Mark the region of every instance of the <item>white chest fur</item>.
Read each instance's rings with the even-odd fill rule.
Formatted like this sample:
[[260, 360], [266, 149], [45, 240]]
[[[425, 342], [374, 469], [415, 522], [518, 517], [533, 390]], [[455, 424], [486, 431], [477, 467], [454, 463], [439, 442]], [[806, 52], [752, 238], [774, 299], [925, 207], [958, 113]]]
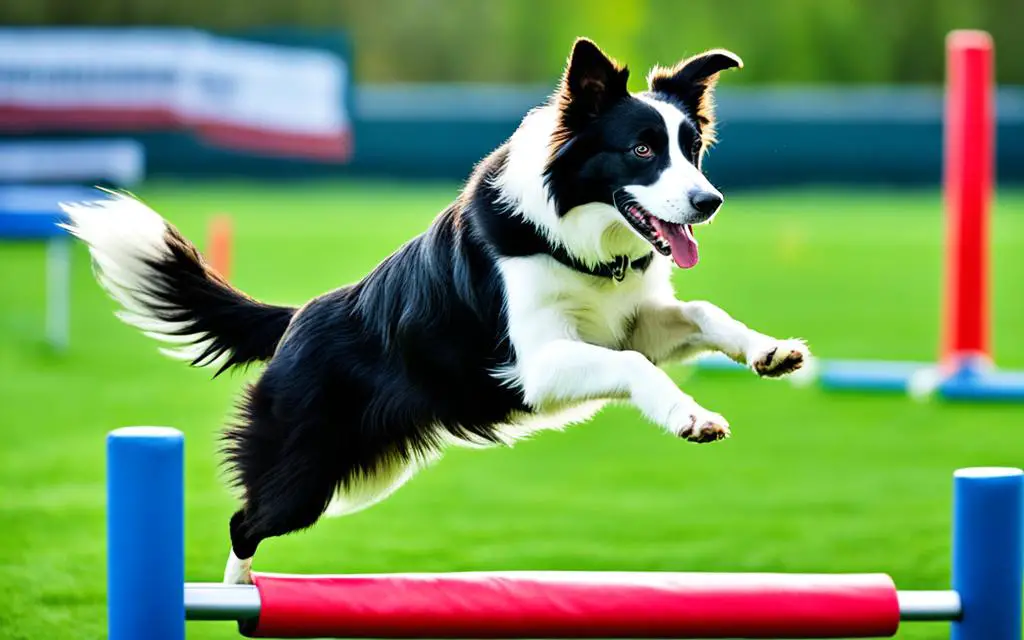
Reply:
[[[517, 357], [515, 364], [494, 374], [511, 386], [523, 388], [524, 366], [538, 354], [563, 341], [583, 342], [615, 350], [623, 349], [628, 342], [638, 309], [659, 295], [671, 294], [668, 262], [657, 256], [645, 272], [630, 272], [621, 283], [582, 274], [564, 266], [547, 256], [503, 259], [500, 264], [506, 290], [506, 307], [509, 338]], [[546, 407], [533, 414], [516, 416], [502, 431], [505, 441], [513, 441], [540, 429], [556, 429], [570, 423], [587, 419], [604, 404], [600, 399], [593, 398], [578, 402], [568, 402]], [[588, 375], [585, 370], [577, 375]]]
[[638, 310], [645, 302], [671, 291], [668, 262], [658, 256], [643, 273], [633, 271], [621, 282], [581, 274], [544, 255], [503, 260], [500, 268], [505, 281], [509, 336], [517, 355], [522, 356], [550, 341], [562, 339], [577, 340], [613, 349], [622, 349], [627, 340]]

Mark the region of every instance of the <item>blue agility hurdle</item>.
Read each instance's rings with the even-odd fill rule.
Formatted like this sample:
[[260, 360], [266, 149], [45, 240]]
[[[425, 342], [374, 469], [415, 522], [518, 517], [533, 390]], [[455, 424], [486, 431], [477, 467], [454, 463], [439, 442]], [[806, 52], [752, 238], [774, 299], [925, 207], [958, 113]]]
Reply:
[[38, 185], [0, 185], [0, 241], [17, 242], [46, 242], [46, 286], [45, 329], [47, 341], [54, 350], [63, 351], [69, 346], [70, 312], [71, 248], [70, 237], [58, 224], [66, 221], [58, 205], [61, 199], [93, 197], [93, 190], [78, 186]]
[[185, 583], [184, 550], [184, 437], [178, 430], [156, 427], [132, 427], [112, 431], [107, 438], [108, 492], [108, 615], [110, 640], [183, 640], [186, 620], [236, 620], [241, 634], [251, 637], [436, 638], [838, 638], [894, 636], [903, 621], [949, 621], [953, 640], [1021, 640], [1024, 569], [1024, 472], [1011, 468], [969, 468], [954, 473], [952, 588], [933, 591], [901, 591], [886, 574], [765, 574], [585, 572], [521, 572], [316, 576], [254, 574], [254, 585]]
[[123, 187], [138, 183], [144, 175], [144, 149], [137, 141], [125, 139], [81, 139], [77, 140], [20, 140], [0, 141], [0, 242], [46, 242], [46, 303], [45, 330], [47, 342], [57, 351], [67, 350], [70, 339], [70, 320], [71, 240], [65, 230], [57, 225], [68, 221], [59, 204], [63, 202], [95, 200], [96, 191], [90, 186], [98, 183]]

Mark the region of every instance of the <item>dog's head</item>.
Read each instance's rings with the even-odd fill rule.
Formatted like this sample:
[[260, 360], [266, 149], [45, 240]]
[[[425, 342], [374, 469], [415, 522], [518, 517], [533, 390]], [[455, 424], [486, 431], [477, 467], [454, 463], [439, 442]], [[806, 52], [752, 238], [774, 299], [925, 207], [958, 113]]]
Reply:
[[648, 91], [632, 95], [627, 89], [628, 69], [608, 57], [591, 40], [578, 39], [573, 48], [559, 89], [554, 98], [559, 120], [552, 137], [546, 179], [563, 217], [584, 204], [601, 203], [615, 207], [626, 225], [664, 255], [671, 255], [678, 266], [688, 269], [697, 263], [698, 253], [692, 227], [712, 219], [724, 198], [700, 171], [702, 154], [714, 140], [713, 90], [720, 71], [743, 65], [738, 56], [725, 50], [713, 50], [691, 57], [670, 68], [655, 67], [647, 77]]

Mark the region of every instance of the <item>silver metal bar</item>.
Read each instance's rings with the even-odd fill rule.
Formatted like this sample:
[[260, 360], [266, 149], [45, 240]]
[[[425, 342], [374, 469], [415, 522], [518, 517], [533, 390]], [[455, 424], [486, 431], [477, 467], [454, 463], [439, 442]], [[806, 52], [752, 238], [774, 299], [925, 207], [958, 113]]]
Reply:
[[951, 621], [958, 620], [962, 615], [962, 605], [959, 593], [951, 590], [945, 591], [897, 591], [901, 621]]
[[186, 620], [240, 620], [258, 617], [261, 607], [259, 592], [255, 586], [212, 583], [185, 583], [185, 604]]

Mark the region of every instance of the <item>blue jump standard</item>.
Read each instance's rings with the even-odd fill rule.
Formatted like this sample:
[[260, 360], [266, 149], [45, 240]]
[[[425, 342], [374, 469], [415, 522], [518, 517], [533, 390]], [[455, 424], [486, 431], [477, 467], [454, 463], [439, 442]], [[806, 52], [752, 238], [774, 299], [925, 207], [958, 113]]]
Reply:
[[0, 241], [21, 242], [41, 241], [46, 243], [46, 333], [48, 342], [59, 350], [63, 350], [68, 346], [70, 330], [70, 279], [71, 263], [70, 236], [58, 224], [69, 220], [60, 207], [61, 202], [87, 201], [102, 199], [102, 193], [96, 189], [73, 185], [0, 185]]
[[[108, 609], [108, 639], [116, 640], [180, 640], [185, 638], [184, 578], [185, 574], [184, 515], [184, 436], [179, 430], [157, 427], [136, 427], [111, 431], [106, 440], [107, 461]], [[142, 560], [155, 549], [159, 549], [163, 557]]]
[[1021, 576], [1024, 566], [1024, 476], [1020, 469], [988, 467], [957, 470], [954, 474], [954, 489], [952, 559], [952, 587], [961, 597], [965, 613], [960, 621], [951, 627], [951, 640], [1021, 638], [1024, 592]]

